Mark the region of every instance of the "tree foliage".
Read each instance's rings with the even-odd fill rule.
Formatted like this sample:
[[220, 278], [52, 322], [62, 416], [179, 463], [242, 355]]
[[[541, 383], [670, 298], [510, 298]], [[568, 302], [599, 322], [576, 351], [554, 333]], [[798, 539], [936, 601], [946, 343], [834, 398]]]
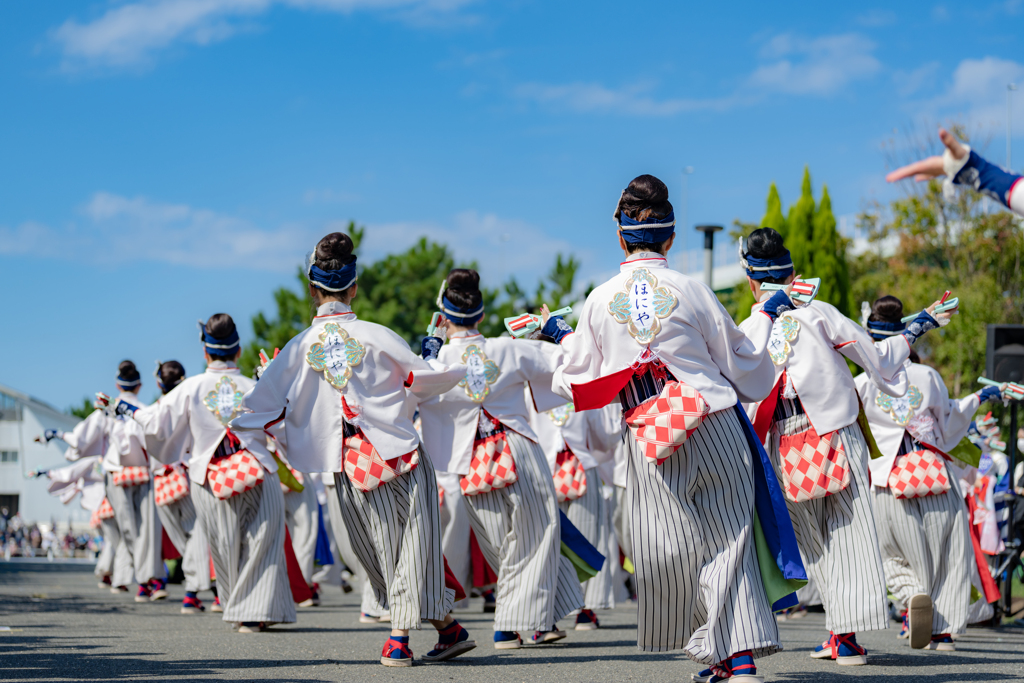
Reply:
[[68, 414], [83, 419], [87, 418], [95, 409], [92, 398], [87, 396], [82, 399], [81, 404], [69, 406], [65, 411]]
[[784, 236], [786, 244], [791, 254], [796, 273], [811, 277], [814, 272], [813, 231], [815, 208], [809, 168], [805, 167], [801, 188], [801, 195], [795, 203], [791, 205], [787, 219], [787, 231]]

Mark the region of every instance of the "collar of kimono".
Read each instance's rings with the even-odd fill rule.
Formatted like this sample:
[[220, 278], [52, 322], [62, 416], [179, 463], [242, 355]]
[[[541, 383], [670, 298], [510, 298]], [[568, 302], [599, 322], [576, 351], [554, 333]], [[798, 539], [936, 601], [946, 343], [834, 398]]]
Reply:
[[656, 268], [667, 268], [667, 261], [666, 257], [656, 252], [638, 252], [631, 255], [624, 261], [620, 263], [620, 271], [623, 272], [639, 267]]
[[238, 372], [238, 369], [236, 363], [232, 361], [227, 361], [215, 360], [209, 362], [207, 366], [207, 371], [225, 372], [229, 372], [233, 371]]
[[354, 315], [350, 305], [337, 301], [328, 301], [318, 307], [316, 318], [340, 315]]
[[484, 336], [477, 330], [473, 328], [468, 330], [460, 331], [449, 334], [450, 341], [454, 342], [458, 340], [467, 340], [471, 338]]

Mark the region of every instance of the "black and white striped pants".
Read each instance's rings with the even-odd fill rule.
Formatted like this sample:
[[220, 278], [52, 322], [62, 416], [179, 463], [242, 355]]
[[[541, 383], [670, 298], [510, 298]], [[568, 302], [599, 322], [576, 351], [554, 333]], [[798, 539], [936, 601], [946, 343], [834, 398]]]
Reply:
[[185, 579], [185, 590], [195, 592], [210, 589], [212, 584], [210, 577], [210, 557], [207, 539], [200, 526], [196, 524], [196, 513], [190, 491], [185, 497], [166, 506], [155, 506], [162, 525], [172, 543], [182, 556], [182, 569]]
[[582, 585], [585, 607], [591, 609], [612, 609], [615, 605], [615, 570], [618, 563], [618, 546], [612, 526], [610, 507], [602, 494], [600, 474], [597, 467], [585, 470], [586, 478], [586, 490], [583, 496], [571, 501], [565, 501], [559, 504], [562, 510], [585, 538], [605, 557], [605, 562], [598, 575], [585, 581]]
[[112, 478], [108, 474], [106, 485], [107, 497], [114, 511], [121, 537], [121, 544], [130, 559], [136, 583], [144, 584], [155, 578], [163, 579], [166, 575], [162, 558], [162, 528], [156, 509], [152, 481], [134, 486], [122, 487], [114, 484]]
[[344, 473], [335, 473], [336, 490], [341, 504], [341, 511], [352, 547], [366, 571], [379, 603], [389, 609], [392, 629], [419, 629], [422, 620], [443, 620], [451, 610], [455, 592], [445, 587], [437, 488], [433, 467], [425, 453], [421, 451], [417, 468], [366, 493], [354, 487]]
[[770, 655], [781, 649], [776, 621], [762, 585], [753, 538], [754, 487], [751, 452], [734, 408], [712, 413], [675, 453], [658, 466], [645, 457], [629, 430], [625, 434], [628, 458], [628, 483], [633, 559], [638, 595], [638, 649], [651, 652], [682, 649], [692, 660], [708, 665], [717, 663], [740, 651], [750, 650], [755, 657]]
[[971, 592], [969, 559], [973, 565], [973, 550], [968, 536], [967, 513], [960, 494], [958, 476], [950, 476], [951, 490], [942, 494], [910, 499], [896, 498], [890, 488], [872, 487], [877, 529], [886, 582], [895, 597], [906, 606], [912, 595], [919, 593], [929, 594], [933, 602], [932, 634], [965, 633]]
[[296, 611], [288, 579], [284, 548], [285, 536], [284, 503], [277, 472], [265, 474], [264, 481], [253, 489], [224, 500], [217, 498], [213, 493], [208, 482], [201, 486], [192, 483], [191, 493], [197, 516], [197, 522], [208, 539], [215, 570], [219, 597], [224, 609], [223, 620], [229, 622], [293, 623], [296, 619]]
[[551, 630], [559, 619], [584, 606], [580, 583], [572, 563], [560, 554], [561, 541], [557, 498], [550, 469], [539, 444], [511, 430], [506, 431], [519, 480], [504, 488], [465, 497], [467, 513], [483, 555], [498, 575], [494, 630], [523, 632]]
[[386, 607], [379, 602], [371, 584], [366, 570], [354, 549], [341, 510], [340, 495], [336, 490], [335, 482], [333, 473], [324, 473], [325, 490], [327, 499], [327, 508], [332, 531], [339, 554], [335, 557], [336, 563], [341, 560], [355, 580], [355, 588], [361, 589], [362, 600], [360, 612], [379, 617], [387, 611]]
[[[867, 466], [869, 456], [863, 434], [857, 423], [837, 430], [845, 451], [851, 473], [849, 485], [843, 490], [825, 497], [800, 503], [786, 501], [799, 547], [808, 575], [818, 587], [826, 613], [826, 627], [836, 634], [886, 629], [888, 625], [885, 581], [872, 503]], [[811, 425], [804, 412], [775, 422], [770, 439], [770, 457], [780, 482], [784, 482], [780, 466], [779, 446], [781, 437], [806, 431]]]

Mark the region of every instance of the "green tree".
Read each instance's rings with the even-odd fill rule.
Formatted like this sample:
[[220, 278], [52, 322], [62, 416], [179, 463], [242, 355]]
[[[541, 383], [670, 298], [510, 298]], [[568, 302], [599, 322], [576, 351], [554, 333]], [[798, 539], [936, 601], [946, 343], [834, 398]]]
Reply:
[[821, 200], [813, 220], [813, 270], [805, 271], [808, 277], [821, 277], [821, 288], [816, 298], [834, 305], [842, 313], [847, 316], [851, 315], [850, 296], [850, 277], [846, 254], [848, 246], [847, 240], [838, 233], [827, 186], [823, 186]]
[[68, 414], [83, 419], [87, 418], [95, 409], [93, 405], [93, 399], [87, 396], [82, 399], [81, 404], [69, 406], [65, 411]]
[[771, 227], [780, 233], [784, 239], [787, 237], [788, 231], [786, 220], [783, 214], [781, 200], [775, 183], [773, 181], [770, 186], [767, 201], [766, 212], [762, 220], [760, 225], [754, 227]]
[[813, 265], [814, 251], [813, 225], [815, 210], [815, 204], [813, 196], [809, 168], [805, 167], [800, 197], [790, 208], [787, 224], [787, 231], [784, 235], [785, 240], [792, 257], [796, 273], [810, 276], [814, 269]]

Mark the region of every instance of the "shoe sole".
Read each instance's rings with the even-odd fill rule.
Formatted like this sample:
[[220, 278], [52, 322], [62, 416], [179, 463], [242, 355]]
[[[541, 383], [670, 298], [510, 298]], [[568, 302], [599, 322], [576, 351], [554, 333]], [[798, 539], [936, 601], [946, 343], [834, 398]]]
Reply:
[[819, 652], [812, 651], [809, 656], [815, 659], [831, 659], [831, 648], [827, 648]]
[[377, 617], [368, 618], [360, 617], [359, 623], [364, 624], [376, 624], [381, 623]]
[[694, 683], [709, 683], [711, 676], [701, 676], [698, 674], [691, 674], [691, 681]]
[[116, 595], [126, 592], [128, 592], [126, 590], [122, 590], [118, 588], [110, 588], [110, 593]]
[[574, 630], [579, 631], [584, 631], [597, 630], [599, 627], [599, 625], [591, 623], [583, 623], [581, 624], [576, 624]]
[[837, 657], [834, 661], [841, 666], [852, 666], [867, 665], [867, 655], [852, 655], [850, 656]]
[[223, 610], [224, 611], [222, 607], [214, 606], [209, 609], [213, 613], [223, 613]]
[[154, 592], [151, 597], [151, 600], [155, 601], [160, 600], [166, 599], [168, 597], [168, 593], [165, 591], [158, 592]]
[[152, 599], [148, 596], [136, 596], [133, 600], [137, 603], [143, 603], [152, 601]]
[[456, 657], [476, 648], [476, 643], [472, 640], [466, 640], [453, 645], [436, 657], [432, 657], [425, 655], [421, 657], [421, 661], [428, 663], [433, 663], [445, 661]]
[[238, 633], [259, 633], [265, 630], [259, 627], [255, 627], [239, 626], [237, 630]]
[[534, 640], [523, 641], [529, 643], [532, 645], [539, 645], [550, 644], [561, 640], [567, 637], [566, 632], [558, 632], [556, 633], [548, 633], [539, 641], [532, 641]]
[[390, 623], [391, 621], [391, 616], [389, 615], [384, 615], [378, 618], [378, 623]]
[[933, 608], [931, 597], [922, 593], [911, 597], [908, 605], [909, 623], [909, 637], [911, 649], [923, 649], [931, 642], [932, 630]]
[[320, 600], [306, 600], [297, 604], [298, 607], [316, 607], [320, 605]]
[[899, 639], [908, 639], [909, 637], [909, 631], [906, 632], [897, 635], [898, 640]]
[[197, 608], [186, 607], [182, 607], [180, 611], [182, 615], [183, 614], [195, 614], [202, 613], [204, 610]]
[[513, 641], [503, 641], [494, 643], [494, 648], [500, 650], [504, 650], [519, 649], [523, 647], [522, 643], [518, 639]]
[[401, 659], [394, 659], [383, 657], [381, 657], [381, 664], [385, 666], [396, 667], [409, 667], [413, 666], [413, 659], [409, 658]]
[[764, 679], [762, 676], [746, 674], [742, 674], [738, 675], [735, 675], [728, 679], [732, 683], [764, 683]]
[[947, 652], [956, 651], [955, 643], [934, 643], [930, 642], [924, 649], [935, 651], [943, 651]]

